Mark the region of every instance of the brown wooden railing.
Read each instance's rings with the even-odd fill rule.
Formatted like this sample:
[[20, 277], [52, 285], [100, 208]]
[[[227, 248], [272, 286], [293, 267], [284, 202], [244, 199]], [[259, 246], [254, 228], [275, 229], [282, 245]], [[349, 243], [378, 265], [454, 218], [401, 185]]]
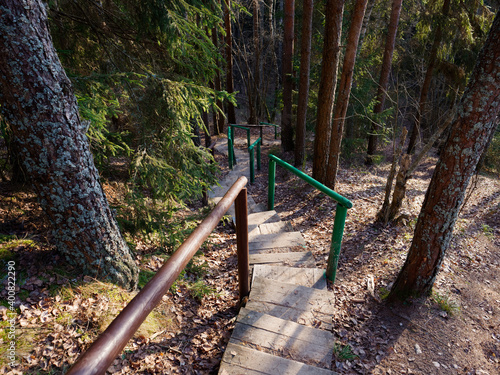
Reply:
[[240, 177], [227, 192], [208, 216], [173, 254], [157, 273], [122, 311], [110, 325], [68, 371], [67, 375], [86, 375], [103, 374], [123, 349], [150, 312], [155, 308], [194, 255], [213, 230], [230, 207], [233, 202], [235, 203], [240, 300], [249, 295], [248, 227], [246, 177]]

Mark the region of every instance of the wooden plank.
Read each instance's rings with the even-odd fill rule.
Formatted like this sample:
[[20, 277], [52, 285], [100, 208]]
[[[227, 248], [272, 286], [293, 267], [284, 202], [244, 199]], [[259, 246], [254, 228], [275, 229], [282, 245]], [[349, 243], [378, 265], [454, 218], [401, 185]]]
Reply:
[[249, 252], [258, 252], [259, 250], [283, 247], [304, 246], [304, 248], [306, 244], [300, 232], [285, 232], [281, 233], [265, 234], [259, 236], [259, 237], [249, 241]]
[[327, 291], [310, 288], [298, 285], [284, 283], [259, 277], [254, 277], [250, 294], [246, 307], [249, 309], [274, 316], [286, 320], [290, 320], [303, 325], [328, 330], [332, 328], [332, 316], [334, 305], [334, 297], [333, 293]]
[[244, 345], [248, 343], [255, 345], [268, 353], [291, 359], [311, 365], [324, 368], [329, 368], [332, 361], [335, 338], [331, 332], [320, 330], [284, 320], [268, 315], [246, 309], [242, 309], [237, 319], [237, 323], [232, 334], [231, 341], [237, 343]]
[[219, 375], [334, 375], [335, 373], [329, 370], [316, 367], [288, 359], [278, 357], [230, 342], [227, 347], [223, 357], [219, 371]]
[[250, 264], [283, 264], [291, 266], [314, 265], [315, 261], [313, 257], [311, 252], [293, 252], [289, 253], [281, 253], [259, 254], [249, 254], [249, 260]]
[[280, 221], [280, 222], [263, 223], [263, 224], [249, 226], [249, 238], [253, 240], [258, 240], [257, 237], [263, 234], [268, 234], [284, 232], [292, 232], [293, 228], [289, 222]]
[[324, 269], [314, 268], [299, 268], [282, 266], [262, 265], [256, 265], [254, 269], [253, 277], [260, 277], [303, 286], [319, 289], [327, 289], [327, 284]]
[[265, 223], [278, 222], [281, 220], [279, 216], [275, 210], [270, 210], [272, 211], [267, 211], [259, 212], [248, 215], [248, 222], [249, 226], [254, 226], [259, 225]]

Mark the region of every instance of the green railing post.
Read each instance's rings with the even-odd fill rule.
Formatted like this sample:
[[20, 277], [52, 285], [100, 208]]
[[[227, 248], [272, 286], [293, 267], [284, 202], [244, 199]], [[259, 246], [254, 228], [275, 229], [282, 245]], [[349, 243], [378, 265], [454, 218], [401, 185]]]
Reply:
[[337, 206], [335, 215], [334, 224], [331, 243], [329, 256], [328, 258], [326, 274], [327, 279], [333, 282], [335, 281], [338, 262], [340, 254], [342, 240], [343, 236], [345, 221], [347, 213], [347, 208], [338, 203], [337, 202]]
[[254, 158], [255, 153], [254, 152], [255, 146], [257, 146], [258, 153], [257, 154], [257, 158], [258, 170], [260, 170], [260, 142], [263, 140], [259, 137], [252, 145], [248, 147], [250, 162], [250, 183], [253, 183], [255, 179], [255, 156]]
[[228, 129], [228, 136], [227, 140], [228, 148], [228, 160], [229, 168], [231, 169], [233, 168], [234, 154], [233, 144], [231, 136], [232, 135], [231, 126], [229, 126]]
[[247, 147], [250, 147], [251, 143], [249, 142], [251, 142], [250, 135], [250, 130], [249, 128], [245, 129], [247, 130]]
[[268, 210], [274, 210], [274, 206], [275, 186], [276, 164], [276, 163], [277, 162], [272, 159], [269, 160], [268, 173]]
[[253, 184], [255, 179], [255, 175], [254, 158], [254, 151], [253, 147], [251, 148], [249, 148], [250, 160], [250, 183]]
[[257, 170], [261, 171], [261, 150], [262, 138], [260, 138], [260, 142], [257, 145]]

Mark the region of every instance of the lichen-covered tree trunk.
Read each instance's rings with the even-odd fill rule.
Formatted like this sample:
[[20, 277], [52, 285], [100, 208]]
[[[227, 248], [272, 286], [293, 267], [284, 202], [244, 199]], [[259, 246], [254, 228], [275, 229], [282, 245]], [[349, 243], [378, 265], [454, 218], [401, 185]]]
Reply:
[[340, 43], [342, 28], [342, 20], [344, 5], [344, 0], [327, 0], [325, 12], [325, 25], [321, 72], [321, 77], [318, 94], [318, 99], [316, 121], [314, 147], [313, 172], [313, 177], [320, 182], [324, 183], [326, 176], [326, 171], [331, 130], [331, 124], [337, 80], [337, 74], [339, 62]]
[[500, 12], [498, 12], [487, 39], [458, 108], [458, 117], [452, 125], [451, 131], [436, 167], [421, 210], [414, 234], [414, 238], [405, 263], [395, 282], [388, 298], [392, 300], [405, 298], [410, 295], [422, 295], [429, 294], [450, 242], [454, 226], [471, 177], [473, 175], [480, 157], [492, 133], [496, 127], [496, 121], [500, 108]]
[[345, 119], [347, 112], [352, 84], [352, 80], [360, 32], [367, 4], [367, 0], [356, 0], [347, 39], [341, 78], [339, 85], [339, 91], [334, 111], [327, 166], [327, 172], [325, 181], [325, 185], [334, 190], [337, 174]]
[[292, 151], [294, 148], [293, 134], [292, 117], [292, 111], [293, 67], [294, 39], [294, 24], [295, 0], [284, 0], [284, 26], [283, 49], [283, 66], [282, 70], [283, 80], [283, 107], [281, 123], [281, 127], [282, 149], [285, 151]]
[[87, 274], [103, 279], [107, 279], [127, 288], [135, 288], [138, 278], [138, 269], [113, 217], [99, 180], [99, 175], [94, 165], [84, 127], [79, 117], [77, 103], [70, 83], [59, 61], [48, 30], [46, 9], [41, 0], [4, 0], [0, 6], [0, 100], [2, 113], [11, 126], [14, 134], [20, 145], [20, 154], [41, 204], [53, 227], [53, 239], [60, 252], [64, 254], [68, 261]]
[[314, 0], [304, 0], [303, 5], [303, 22], [301, 46], [300, 77], [298, 97], [296, 132], [295, 156], [294, 165], [299, 168], [303, 163], [305, 156], [306, 117], [309, 94], [309, 85], [310, 67], [311, 49], [312, 27]]

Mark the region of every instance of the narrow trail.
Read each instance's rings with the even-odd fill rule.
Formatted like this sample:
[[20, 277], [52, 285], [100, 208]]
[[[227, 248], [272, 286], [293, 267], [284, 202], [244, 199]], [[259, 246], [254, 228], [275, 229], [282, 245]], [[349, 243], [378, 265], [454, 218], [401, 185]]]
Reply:
[[[300, 232], [294, 231], [290, 223], [281, 221], [275, 210], [266, 212], [266, 208], [256, 204], [252, 197], [248, 194], [249, 257], [252, 273], [250, 294], [245, 306], [241, 308], [230, 340], [223, 357], [218, 375], [247, 374], [291, 375], [296, 374], [335, 374], [330, 370], [335, 340], [331, 330], [334, 296], [327, 289], [325, 270], [314, 268], [314, 260], [311, 253], [304, 250], [306, 243]], [[249, 177], [249, 159], [248, 152], [240, 147], [242, 140], [236, 140], [235, 155], [238, 163], [232, 170], [209, 195], [211, 202], [216, 203], [239, 176]], [[227, 139], [219, 139], [216, 146], [219, 152], [227, 154]], [[234, 207], [229, 213], [234, 217]]]

